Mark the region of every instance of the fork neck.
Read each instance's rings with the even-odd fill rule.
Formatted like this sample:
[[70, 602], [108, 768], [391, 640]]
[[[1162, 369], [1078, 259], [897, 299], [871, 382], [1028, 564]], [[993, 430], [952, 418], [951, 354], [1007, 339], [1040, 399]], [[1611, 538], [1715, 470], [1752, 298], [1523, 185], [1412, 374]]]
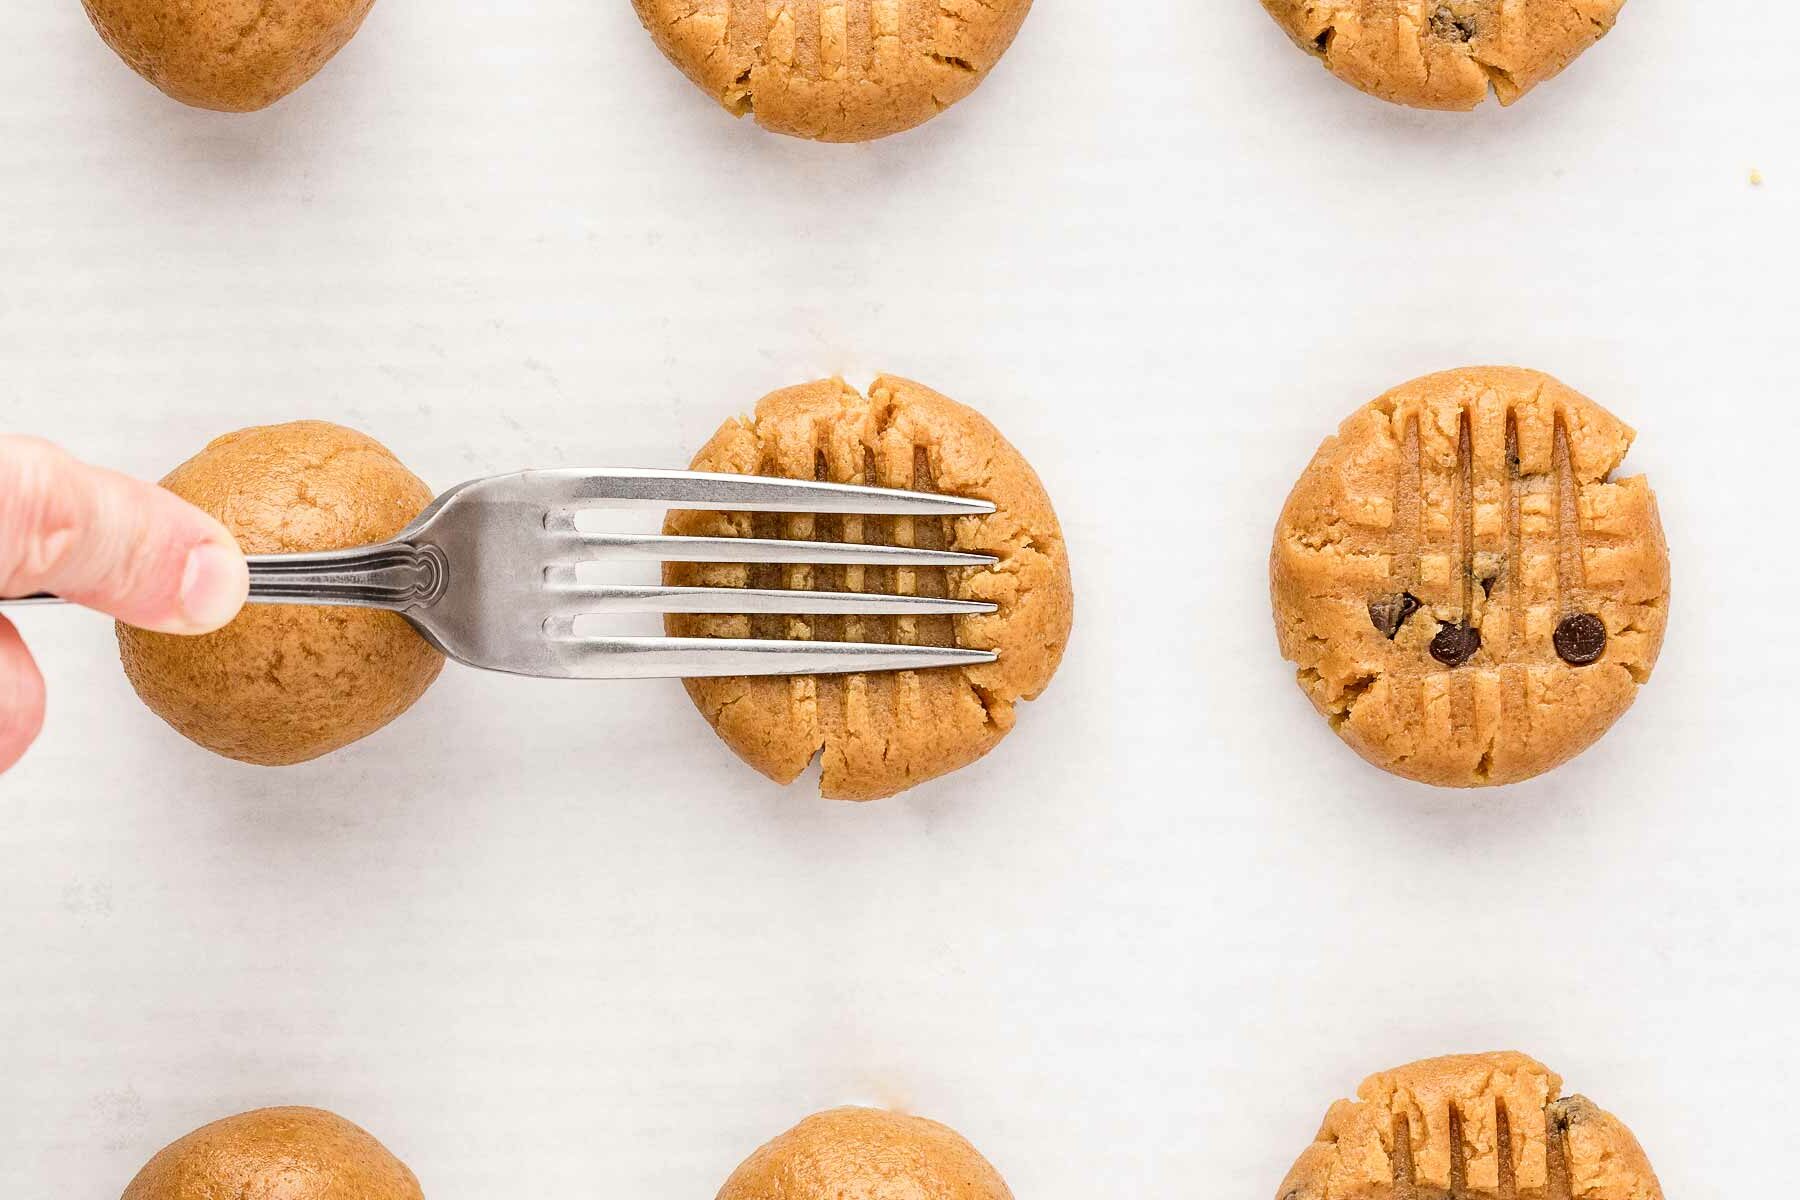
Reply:
[[440, 598], [448, 581], [444, 555], [435, 546], [393, 542], [338, 551], [248, 557], [251, 603], [365, 607], [400, 612], [427, 607]]

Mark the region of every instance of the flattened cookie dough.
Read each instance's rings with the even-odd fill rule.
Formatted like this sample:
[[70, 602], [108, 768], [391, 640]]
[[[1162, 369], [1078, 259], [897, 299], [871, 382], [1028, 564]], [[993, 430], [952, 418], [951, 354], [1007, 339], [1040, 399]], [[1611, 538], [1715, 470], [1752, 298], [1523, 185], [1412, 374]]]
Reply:
[[1538, 84], [1556, 75], [1611, 29], [1625, 0], [1263, 0], [1264, 6], [1300, 47], [1320, 58], [1335, 75], [1363, 91], [1388, 101], [1419, 108], [1467, 110], [1477, 107], [1491, 91], [1508, 106]]
[[1401, 1200], [1431, 1196], [1604, 1200], [1663, 1200], [1659, 1182], [1636, 1138], [1618, 1119], [1582, 1096], [1561, 1097], [1562, 1078], [1523, 1054], [1505, 1052], [1436, 1058], [1372, 1076], [1360, 1084], [1357, 1100], [1333, 1103], [1314, 1143], [1303, 1152], [1276, 1193], [1277, 1200]]
[[1280, 517], [1271, 557], [1271, 591], [1279, 643], [1307, 695], [1341, 737], [1371, 763], [1411, 779], [1443, 786], [1478, 786], [1522, 781], [1561, 764], [1598, 739], [1629, 706], [1653, 669], [1663, 639], [1669, 599], [1669, 563], [1654, 496], [1644, 477], [1613, 478], [1635, 435], [1595, 403], [1542, 373], [1513, 368], [1470, 368], [1425, 377], [1391, 391], [1351, 416], [1320, 449], [1296, 485]]
[[883, 798], [976, 761], [1013, 728], [1016, 701], [1040, 695], [1057, 668], [1072, 625], [1072, 590], [1064, 543], [1049, 499], [1032, 468], [990, 423], [972, 410], [909, 380], [883, 376], [863, 395], [837, 379], [780, 390], [759, 402], [753, 417], [728, 421], [694, 459], [695, 470], [790, 477], [944, 492], [989, 500], [997, 510], [988, 516], [930, 519], [676, 512], [665, 529], [676, 536], [744, 536], [913, 545], [995, 555], [997, 565], [979, 570], [671, 563], [664, 572], [669, 585], [808, 589], [931, 594], [996, 603], [997, 612], [968, 616], [807, 618], [671, 615], [665, 622], [670, 635], [884, 641], [997, 650], [998, 662], [972, 667], [846, 676], [701, 679], [686, 681], [690, 696], [723, 740], [748, 763], [778, 783], [790, 783], [822, 754], [822, 795], [833, 799], [867, 800]]
[[832, 142], [874, 140], [919, 125], [975, 90], [1009, 47], [1031, 7], [1031, 0], [633, 0], [637, 13], [667, 57], [697, 85], [734, 115], [753, 115], [760, 125], [777, 133]]

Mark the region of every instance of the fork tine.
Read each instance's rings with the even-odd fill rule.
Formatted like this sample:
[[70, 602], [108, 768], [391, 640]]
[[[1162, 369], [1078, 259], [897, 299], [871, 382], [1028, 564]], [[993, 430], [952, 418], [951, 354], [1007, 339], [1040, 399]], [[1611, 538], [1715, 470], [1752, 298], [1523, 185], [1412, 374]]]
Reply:
[[531, 489], [543, 488], [552, 506], [601, 506], [626, 509], [695, 509], [713, 511], [746, 511], [886, 515], [896, 516], [981, 515], [994, 512], [994, 506], [986, 501], [937, 494], [769, 477], [628, 468], [526, 471], [520, 481]]
[[590, 561], [594, 558], [697, 563], [742, 563], [860, 565], [895, 567], [984, 567], [994, 565], [998, 559], [991, 555], [874, 544], [836, 543], [728, 537], [660, 536], [624, 534], [586, 534], [570, 530], [553, 535], [559, 556], [566, 562]]
[[777, 589], [692, 587], [637, 585], [582, 585], [553, 581], [548, 590], [553, 599], [551, 614], [555, 618], [621, 613], [749, 614], [764, 615], [894, 615], [973, 614], [993, 612], [998, 607], [994, 603], [923, 596]]
[[552, 638], [558, 669], [567, 678], [680, 678], [877, 672], [977, 665], [995, 661], [998, 655], [989, 651], [884, 644], [708, 638], [608, 637], [578, 638]]

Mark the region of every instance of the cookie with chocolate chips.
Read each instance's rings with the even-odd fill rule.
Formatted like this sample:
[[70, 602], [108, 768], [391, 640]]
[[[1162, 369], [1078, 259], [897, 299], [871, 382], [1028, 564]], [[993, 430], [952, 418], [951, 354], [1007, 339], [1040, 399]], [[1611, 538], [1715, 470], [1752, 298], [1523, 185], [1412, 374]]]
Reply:
[[1515, 368], [1471, 368], [1424, 377], [1387, 393], [1352, 416], [1322, 446], [1286, 501], [1271, 554], [1271, 589], [1280, 651], [1297, 666], [1299, 685], [1345, 741], [1376, 766], [1425, 783], [1463, 787], [1517, 782], [1562, 764], [1596, 740], [1624, 713], [1652, 672], [1663, 638], [1669, 601], [1669, 564], [1654, 496], [1644, 477], [1614, 478], [1634, 434], [1603, 408], [1544, 374]]
[[1371, 1076], [1360, 1085], [1356, 1099], [1333, 1103], [1313, 1144], [1303, 1152], [1276, 1193], [1277, 1200], [1414, 1200], [1446, 1196], [1466, 1200], [1663, 1200], [1661, 1186], [1639, 1142], [1619, 1119], [1582, 1096], [1563, 1097], [1561, 1077], [1526, 1055], [1506, 1052], [1437, 1057]]
[[1337, 77], [1378, 98], [1418, 108], [1464, 110], [1476, 108], [1492, 92], [1504, 106], [1513, 103], [1538, 84], [1554, 76], [1611, 29], [1625, 0], [1263, 0], [1264, 6], [1300, 47], [1317, 56]]
[[976, 666], [862, 675], [703, 679], [685, 681], [692, 699], [723, 740], [749, 764], [778, 783], [792, 782], [818, 757], [824, 796], [852, 801], [883, 798], [971, 763], [992, 750], [1013, 727], [1017, 703], [1041, 694], [1057, 669], [1071, 629], [1073, 603], [1067, 551], [1049, 498], [1032, 467], [982, 415], [914, 382], [883, 376], [864, 394], [836, 379], [779, 390], [758, 403], [753, 416], [728, 421], [693, 460], [693, 469], [942, 492], [991, 501], [997, 511], [981, 517], [913, 518], [675, 512], [665, 526], [668, 534], [715, 537], [741, 536], [900, 545], [992, 555], [997, 563], [979, 568], [901, 568], [671, 563], [664, 580], [674, 586], [781, 588], [932, 595], [994, 603], [994, 613], [919, 617], [789, 617], [674, 614], [665, 619], [671, 636], [785, 638], [940, 645], [997, 651], [999, 661]]

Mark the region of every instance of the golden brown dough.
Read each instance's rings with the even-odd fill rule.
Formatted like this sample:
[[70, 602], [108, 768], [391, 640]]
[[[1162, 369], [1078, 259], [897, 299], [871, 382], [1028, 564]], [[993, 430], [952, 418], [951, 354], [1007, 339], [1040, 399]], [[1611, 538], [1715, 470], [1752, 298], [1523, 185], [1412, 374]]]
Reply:
[[1637, 1140], [1619, 1120], [1581, 1096], [1561, 1097], [1562, 1079], [1522, 1053], [1504, 1052], [1436, 1058], [1371, 1076], [1358, 1088], [1358, 1100], [1333, 1103], [1313, 1144], [1300, 1157], [1276, 1193], [1277, 1200], [1407, 1200], [1449, 1196], [1514, 1200], [1662, 1200], [1660, 1185]]
[[1508, 106], [1538, 84], [1554, 76], [1611, 29], [1625, 0], [1263, 0], [1264, 6], [1300, 47], [1320, 58], [1335, 75], [1363, 91], [1389, 101], [1420, 108], [1464, 110], [1476, 108], [1491, 91]]
[[833, 142], [869, 141], [919, 125], [974, 90], [1006, 51], [1031, 7], [1031, 0], [632, 0], [640, 18], [666, 56], [696, 84], [734, 115], [753, 114], [760, 125], [778, 133]]
[[1542, 373], [1512, 368], [1469, 368], [1416, 379], [1362, 408], [1324, 443], [1290, 495], [1277, 527], [1271, 558], [1271, 592], [1280, 647], [1310, 699], [1343, 739], [1373, 764], [1409, 778], [1443, 786], [1473, 786], [1521, 781], [1561, 764], [1597, 740], [1630, 705], [1655, 665], [1667, 621], [1670, 564], [1654, 497], [1643, 477], [1611, 478], [1632, 443], [1633, 432], [1593, 402]]
[[1012, 1200], [1012, 1194], [995, 1169], [961, 1136], [944, 1126], [924, 1119], [871, 1109], [843, 1108], [817, 1114], [759, 1149], [736, 1170], [720, 1191], [716, 1200]]
[[176, 1141], [154, 1156], [126, 1188], [121, 1200], [422, 1200], [422, 1193], [412, 1172], [366, 1131], [330, 1113], [312, 1108], [288, 1107], [257, 1110], [212, 1123]]
[[[182, 734], [225, 757], [262, 765], [296, 764], [341, 748], [383, 727], [410, 707], [438, 675], [444, 659], [396, 614], [353, 608], [251, 605], [225, 629], [194, 639], [118, 626], [121, 657], [127, 675], [144, 703]], [[334, 550], [381, 542], [402, 530], [432, 500], [432, 492], [378, 443], [357, 432], [321, 421], [249, 428], [217, 439], [162, 481], [165, 487], [222, 521], [248, 554]]]
[[101, 38], [131, 67], [171, 97], [189, 105], [223, 111], [250, 111], [267, 107], [311, 79], [358, 31], [373, 0], [82, 0]]
[[1057, 668], [1071, 627], [1073, 603], [1065, 546], [1049, 500], [1030, 464], [979, 414], [909, 380], [883, 376], [864, 396], [837, 379], [781, 390], [759, 401], [754, 418], [728, 421], [694, 459], [693, 469], [933, 490], [990, 500], [998, 510], [989, 516], [930, 520], [702, 513], [672, 513], [666, 531], [680, 535], [781, 537], [920, 545], [996, 555], [999, 564], [983, 570], [900, 569], [673, 564], [664, 573], [670, 585], [747, 586], [935, 594], [997, 603], [992, 615], [913, 618], [752, 618], [740, 616], [671, 616], [665, 624], [677, 636], [775, 637], [949, 645], [1000, 651], [998, 662], [975, 667], [851, 676], [688, 680], [689, 694], [718, 733], [745, 761], [779, 783], [792, 782], [821, 751], [825, 797], [856, 800], [879, 799], [966, 765], [985, 755], [1013, 727], [1015, 702], [1041, 694]]

